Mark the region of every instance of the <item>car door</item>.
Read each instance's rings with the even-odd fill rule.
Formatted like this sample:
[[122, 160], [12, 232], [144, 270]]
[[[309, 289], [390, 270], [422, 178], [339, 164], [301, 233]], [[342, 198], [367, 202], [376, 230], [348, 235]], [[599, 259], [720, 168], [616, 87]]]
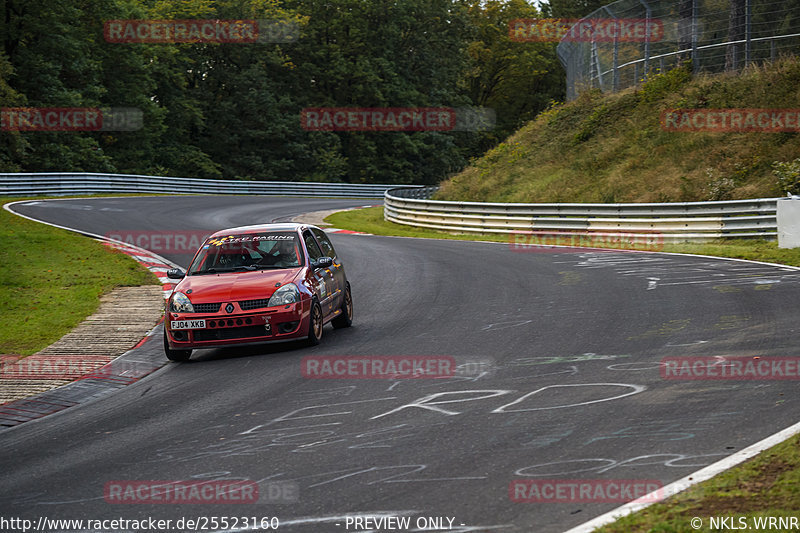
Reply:
[[332, 284], [333, 297], [331, 302], [333, 312], [341, 307], [344, 296], [344, 292], [346, 285], [346, 277], [344, 269], [328, 236], [321, 230], [317, 228], [312, 228], [312, 232], [320, 245], [323, 255], [332, 258], [334, 262], [330, 268]]
[[330, 269], [322, 268], [314, 268], [310, 265], [325, 256], [315, 238], [309, 230], [303, 231], [303, 238], [310, 262], [309, 266], [310, 272], [309, 276], [315, 287], [315, 292], [322, 308], [323, 314], [326, 318], [333, 312], [335, 299], [333, 277]]

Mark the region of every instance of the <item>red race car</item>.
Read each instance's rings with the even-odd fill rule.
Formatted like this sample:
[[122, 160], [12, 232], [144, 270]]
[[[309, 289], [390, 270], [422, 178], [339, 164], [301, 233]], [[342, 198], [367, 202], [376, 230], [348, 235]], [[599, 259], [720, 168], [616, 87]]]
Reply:
[[220, 231], [208, 237], [194, 257], [186, 273], [176, 268], [168, 272], [169, 279], [180, 279], [166, 304], [164, 346], [167, 359], [183, 362], [189, 358], [193, 349], [305, 339], [312, 345], [320, 343], [324, 324], [331, 322], [335, 328], [347, 328], [352, 324], [353, 308], [351, 292], [344, 268], [326, 234], [315, 226], [296, 224], [270, 224], [232, 228]]

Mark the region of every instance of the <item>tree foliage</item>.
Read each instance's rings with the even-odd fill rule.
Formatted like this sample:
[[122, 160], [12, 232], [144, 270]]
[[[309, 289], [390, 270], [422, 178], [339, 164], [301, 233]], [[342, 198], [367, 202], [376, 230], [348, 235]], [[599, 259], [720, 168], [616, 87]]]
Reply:
[[[0, 171], [83, 171], [137, 173], [227, 179], [409, 183], [436, 183], [493, 146], [564, 93], [563, 75], [552, 43], [520, 43], [508, 39], [509, 20], [541, 16], [536, 6], [517, 0], [0, 0], [0, 107], [123, 107], [141, 109], [144, 127], [136, 131], [40, 132], [0, 131]], [[497, 126], [486, 131], [420, 132], [306, 131], [300, 125], [300, 111], [310, 107], [479, 107], [494, 109]], [[250, 44], [196, 43], [113, 43], [103, 37], [104, 22], [115, 19], [236, 19], [289, 20], [299, 28], [299, 38], [286, 42], [262, 42]]]

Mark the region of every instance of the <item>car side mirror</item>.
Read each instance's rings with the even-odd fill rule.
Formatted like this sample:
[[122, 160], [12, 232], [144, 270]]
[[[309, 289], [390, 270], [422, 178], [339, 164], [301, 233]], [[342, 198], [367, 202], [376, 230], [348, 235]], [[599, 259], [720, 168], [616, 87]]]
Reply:
[[174, 269], [169, 269], [167, 272], [167, 277], [170, 279], [179, 280], [184, 278], [185, 276], [185, 272], [180, 269], [176, 268], [172, 268]]
[[313, 265], [315, 269], [328, 268], [333, 265], [333, 258], [325, 256], [318, 259]]

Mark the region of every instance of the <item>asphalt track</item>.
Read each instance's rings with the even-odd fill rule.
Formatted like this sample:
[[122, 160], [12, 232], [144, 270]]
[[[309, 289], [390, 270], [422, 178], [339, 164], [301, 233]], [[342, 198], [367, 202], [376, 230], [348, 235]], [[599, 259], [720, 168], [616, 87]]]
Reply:
[[[605, 252], [520, 253], [503, 244], [336, 234], [331, 237], [346, 265], [355, 304], [355, 326], [344, 331], [326, 327], [322, 344], [316, 347], [278, 346], [198, 351], [188, 363], [175, 363], [105, 398], [0, 432], [0, 516], [88, 519], [234, 516], [279, 517], [282, 532], [373, 531], [345, 525], [346, 516], [390, 515], [411, 517], [411, 530], [419, 517], [454, 517], [452, 532], [561, 532], [620, 505], [613, 502], [515, 503], [509, 498], [509, 484], [515, 479], [610, 480], [656, 480], [665, 485], [798, 422], [797, 381], [674, 381], [661, 378], [659, 361], [667, 356], [799, 356], [800, 271], [773, 266], [677, 255]], [[194, 196], [65, 200], [16, 206], [25, 215], [91, 232], [202, 230], [269, 221], [303, 212], [366, 204], [370, 201]], [[247, 479], [262, 485], [280, 480], [299, 490], [282, 503], [266, 501], [248, 505], [121, 505], [104, 501], [104, 484], [118, 480]], [[492, 362], [488, 372], [445, 379], [397, 380], [312, 380], [301, 376], [300, 359], [307, 355], [449, 355], [461, 363]], [[162, 350], [158, 336], [140, 349]], [[188, 257], [165, 254], [170, 259], [184, 265]]]

